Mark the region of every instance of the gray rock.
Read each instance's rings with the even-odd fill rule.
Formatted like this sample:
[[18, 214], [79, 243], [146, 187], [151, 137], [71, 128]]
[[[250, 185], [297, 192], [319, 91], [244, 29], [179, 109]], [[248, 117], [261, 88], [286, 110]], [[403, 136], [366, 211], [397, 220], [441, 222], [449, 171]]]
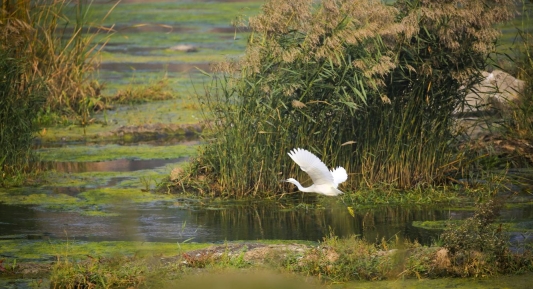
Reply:
[[465, 106], [457, 108], [456, 113], [483, 113], [489, 111], [497, 111], [501, 112], [509, 109], [511, 103], [516, 103], [520, 100], [520, 96], [525, 87], [525, 82], [516, 78], [509, 74], [500, 70], [494, 70], [492, 73], [483, 71], [484, 80], [474, 87], [470, 93], [465, 97]]
[[196, 52], [198, 51], [198, 47], [192, 45], [184, 44], [180, 44], [169, 48], [170, 50], [186, 52]]

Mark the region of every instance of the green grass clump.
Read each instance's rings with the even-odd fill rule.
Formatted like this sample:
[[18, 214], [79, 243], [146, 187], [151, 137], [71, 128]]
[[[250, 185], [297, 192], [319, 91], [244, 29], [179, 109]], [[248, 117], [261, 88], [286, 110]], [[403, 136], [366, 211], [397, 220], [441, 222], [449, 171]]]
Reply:
[[451, 257], [451, 262], [459, 268], [457, 274], [464, 276], [481, 276], [493, 274], [501, 269], [505, 269], [504, 265], [508, 265], [506, 258], [510, 253], [507, 242], [507, 236], [501, 226], [494, 224], [504, 203], [492, 200], [486, 203], [479, 205], [473, 217], [469, 218], [460, 224], [450, 224], [450, 226], [442, 235], [442, 241], [445, 247], [448, 251]]
[[152, 81], [147, 84], [143, 85], [134, 85], [130, 84], [125, 88], [116, 92], [116, 94], [112, 96], [106, 97], [105, 100], [112, 103], [123, 104], [133, 104], [144, 103], [149, 101], [160, 100], [164, 100], [176, 98], [176, 94], [175, 94], [170, 86], [168, 78], [164, 77], [156, 81]]
[[34, 136], [38, 128], [33, 118], [28, 116], [34, 115], [38, 112], [45, 100], [44, 95], [44, 87], [42, 82], [35, 78], [25, 74], [30, 69], [26, 59], [16, 57], [16, 51], [7, 47], [0, 47], [0, 187], [9, 184], [7, 183], [15, 184], [24, 182], [25, 174], [31, 167], [31, 162], [36, 160], [31, 148]]
[[[512, 17], [510, 1], [493, 6], [475, 0], [461, 7], [439, 1], [397, 1], [392, 7], [377, 1], [323, 1], [319, 4], [304, 0], [289, 3], [273, 0], [264, 4], [261, 14], [248, 20], [252, 31], [244, 58], [220, 64], [211, 86], [206, 87], [206, 95], [199, 100], [206, 105], [206, 117], [209, 121], [210, 131], [205, 137], [207, 142], [192, 165], [188, 176], [176, 183], [178, 188], [197, 188], [200, 193], [236, 197], [275, 195], [292, 188], [278, 181], [289, 176], [304, 180], [308, 177], [286, 156], [291, 149], [301, 147], [308, 149], [328, 164], [341, 165], [350, 173], [344, 188], [349, 192], [360, 186], [373, 188], [373, 184], [387, 183], [400, 189], [443, 183], [464, 164], [463, 155], [454, 153], [453, 112], [463, 100], [469, 87], [478, 82], [488, 54], [494, 49], [493, 43], [499, 34], [491, 24]], [[197, 178], [207, 178], [208, 186], [196, 183]]]
[[181, 270], [179, 265], [171, 266], [164, 266], [160, 260], [156, 257], [148, 259], [116, 255], [112, 257], [90, 258], [82, 262], [60, 261], [53, 266], [52, 273], [50, 280], [52, 288], [137, 288], [148, 283], [152, 286], [156, 286], [165, 280], [170, 280], [179, 278]]
[[[196, 251], [183, 252], [180, 247], [181, 254], [168, 257], [161, 255], [126, 255], [117, 250], [114, 255], [102, 257], [94, 257], [90, 255], [82, 261], [75, 262], [68, 258], [60, 259], [53, 265], [50, 280], [53, 288], [77, 288], [84, 287], [110, 288], [146, 287], [157, 288], [182, 278], [185, 273], [191, 270], [206, 269], [212, 270], [219, 269], [227, 270], [228, 268], [241, 269], [250, 266], [243, 258], [244, 251], [234, 256], [227, 249], [221, 253], [208, 249]], [[205, 245], [193, 245], [183, 244], [184, 248], [205, 247]], [[174, 244], [175, 248], [179, 246]]]
[[324, 239], [324, 242], [319, 246], [310, 250], [304, 256], [298, 267], [298, 271], [302, 271], [308, 274], [320, 276], [327, 280], [334, 281], [363, 280], [381, 280], [386, 278], [393, 265], [395, 251], [387, 252], [380, 250], [384, 249], [360, 239], [355, 236], [341, 239], [335, 236], [331, 236]]

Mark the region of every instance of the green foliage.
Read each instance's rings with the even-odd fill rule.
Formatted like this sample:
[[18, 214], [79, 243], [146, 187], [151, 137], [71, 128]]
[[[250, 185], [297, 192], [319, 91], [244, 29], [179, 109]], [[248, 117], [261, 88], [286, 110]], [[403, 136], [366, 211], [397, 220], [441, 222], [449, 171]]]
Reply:
[[402, 272], [405, 260], [405, 248], [418, 248], [418, 243], [401, 242], [399, 238], [394, 239], [390, 241], [382, 240], [377, 244], [365, 241], [358, 237], [353, 235], [348, 237], [340, 238], [331, 233], [318, 246], [314, 246], [301, 253], [287, 254], [281, 257], [274, 257], [282, 262], [279, 265], [290, 271], [302, 272], [307, 275], [319, 276], [320, 278], [329, 282], [344, 282], [352, 280], [383, 280], [396, 277], [398, 273]]
[[473, 217], [467, 219], [459, 225], [452, 223], [451, 227], [446, 230], [442, 235], [442, 239], [445, 247], [449, 250], [451, 254], [455, 254], [463, 250], [476, 250], [482, 252], [493, 252], [500, 256], [506, 249], [506, 239], [501, 229], [493, 224], [498, 216], [503, 203], [491, 200], [486, 203], [479, 205]]
[[346, 1], [322, 1], [317, 5], [305, 0], [291, 2], [272, 0], [263, 5], [262, 13], [248, 22], [252, 31], [245, 56], [241, 59], [220, 64], [211, 86], [206, 88], [206, 95], [199, 100], [206, 105], [206, 117], [211, 125], [209, 134], [204, 136], [208, 142], [192, 165], [190, 180], [183, 181], [184, 187], [199, 187], [192, 179], [206, 174], [212, 185], [202, 188], [202, 192], [239, 197], [277, 194], [290, 188], [277, 181], [287, 176], [307, 178], [286, 155], [292, 148], [303, 147], [318, 155], [327, 164], [344, 166], [350, 174], [347, 184], [349, 190], [361, 186], [371, 187], [376, 183], [384, 183], [403, 188], [442, 182], [450, 171], [456, 170], [461, 158], [453, 156], [452, 112], [462, 102], [468, 88], [479, 80], [479, 72], [498, 34], [491, 24], [512, 17], [509, 9], [510, 1], [491, 6], [479, 1], [471, 1], [460, 7], [440, 1], [397, 1], [394, 7], [372, 0]]
[[[438, 254], [439, 248], [437, 247], [429, 247], [421, 246], [412, 250], [405, 263], [405, 270], [401, 272], [401, 276], [416, 276], [419, 280], [423, 276], [427, 276], [431, 274], [436, 268], [434, 267], [443, 266], [437, 262], [436, 254]], [[449, 264], [444, 264], [445, 267]]]
[[491, 200], [485, 203], [479, 204], [473, 216], [458, 224], [452, 222], [441, 236], [441, 240], [446, 251], [441, 256], [441, 260], [446, 260], [447, 265], [440, 268], [436, 272], [444, 273], [448, 275], [469, 276], [474, 276], [478, 277], [503, 273], [508, 273], [531, 269], [531, 252], [527, 251], [522, 254], [513, 254], [508, 247], [508, 236], [502, 225], [498, 225], [494, 223], [499, 215], [499, 212], [503, 205], [502, 201]]
[[31, 69], [27, 59], [17, 57], [16, 51], [7, 47], [0, 47], [0, 186], [7, 184], [8, 182], [20, 183], [23, 179], [16, 179], [23, 176], [24, 172], [29, 169], [34, 158], [31, 148], [34, 135], [38, 129], [32, 116], [36, 114], [44, 102], [44, 87], [40, 79], [27, 74]]

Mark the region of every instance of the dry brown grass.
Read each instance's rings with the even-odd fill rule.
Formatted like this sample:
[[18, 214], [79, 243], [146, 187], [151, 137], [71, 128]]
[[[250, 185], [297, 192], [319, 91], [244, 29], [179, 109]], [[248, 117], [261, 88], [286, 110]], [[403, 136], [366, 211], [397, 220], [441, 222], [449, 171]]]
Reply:
[[[44, 81], [47, 91], [46, 109], [72, 115], [77, 115], [82, 123], [87, 120], [91, 108], [97, 103], [100, 96], [100, 89], [91, 82], [90, 75], [97, 65], [96, 52], [104, 47], [105, 43], [94, 43], [94, 37], [99, 33], [113, 31], [100, 27], [96, 27], [96, 32], [86, 33], [91, 28], [82, 14], [90, 7], [80, 3], [73, 5], [67, 0], [55, 1], [49, 1], [41, 0], [33, 2], [28, 1], [3, 2], [4, 8], [0, 23], [0, 47], [4, 48], [9, 47], [17, 58], [25, 59], [30, 65], [28, 70], [24, 73], [24, 77], [30, 79], [38, 78]], [[65, 12], [69, 9], [75, 9], [75, 19], [68, 19]]]

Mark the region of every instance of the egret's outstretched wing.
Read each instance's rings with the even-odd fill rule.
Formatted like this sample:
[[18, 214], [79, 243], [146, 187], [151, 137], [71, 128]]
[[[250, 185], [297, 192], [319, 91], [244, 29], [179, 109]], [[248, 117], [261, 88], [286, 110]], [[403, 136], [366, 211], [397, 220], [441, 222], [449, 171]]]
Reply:
[[347, 174], [346, 170], [342, 167], [341, 168], [340, 166], [335, 169], [331, 171], [332, 177], [333, 175], [333, 182], [337, 185], [347, 180]]
[[295, 163], [299, 165], [301, 169], [309, 175], [313, 181], [314, 185], [332, 184], [334, 180], [332, 174], [327, 167], [320, 159], [310, 152], [303, 149], [297, 148], [288, 153], [288, 154]]

